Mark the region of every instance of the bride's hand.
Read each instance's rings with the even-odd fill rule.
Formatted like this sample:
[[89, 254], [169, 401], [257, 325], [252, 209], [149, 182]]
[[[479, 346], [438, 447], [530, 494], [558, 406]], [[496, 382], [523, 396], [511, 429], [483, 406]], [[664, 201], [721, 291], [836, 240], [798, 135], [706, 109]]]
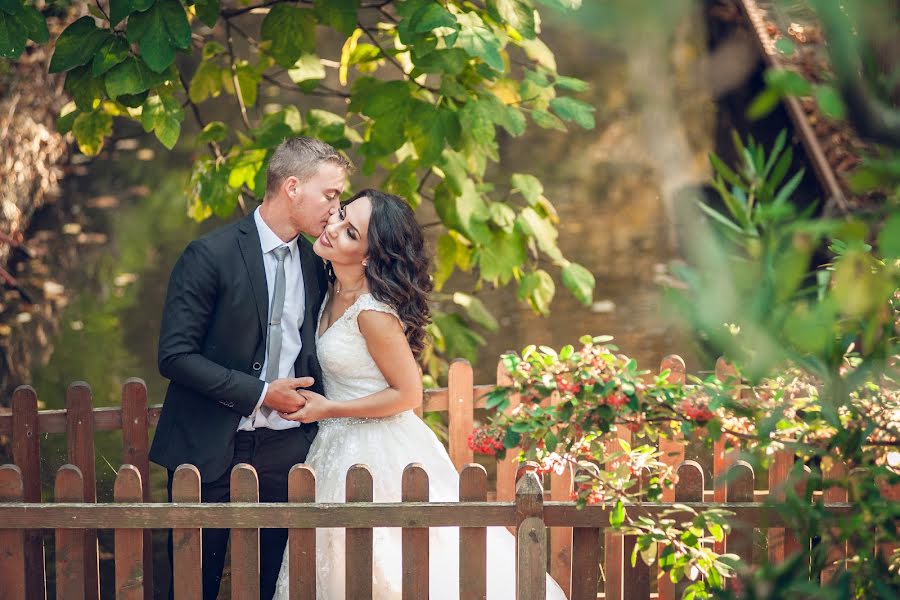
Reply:
[[308, 423], [318, 421], [330, 417], [330, 411], [331, 401], [318, 393], [307, 390], [298, 390], [298, 394], [304, 397], [305, 401], [305, 405], [294, 413], [282, 414], [282, 417], [288, 420], [298, 421], [302, 423]]

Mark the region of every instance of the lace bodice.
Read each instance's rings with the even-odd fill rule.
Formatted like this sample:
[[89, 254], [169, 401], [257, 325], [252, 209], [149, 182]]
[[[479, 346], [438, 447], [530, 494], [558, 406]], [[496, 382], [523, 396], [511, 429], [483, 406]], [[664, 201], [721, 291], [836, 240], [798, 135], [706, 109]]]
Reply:
[[388, 305], [375, 299], [370, 293], [364, 293], [323, 333], [319, 335], [322, 314], [328, 298], [323, 303], [317, 321], [317, 352], [324, 378], [325, 397], [335, 401], [344, 401], [356, 399], [385, 389], [388, 384], [368, 350], [365, 339], [358, 326], [358, 316], [362, 311], [371, 310], [392, 314], [399, 319], [395, 310]]

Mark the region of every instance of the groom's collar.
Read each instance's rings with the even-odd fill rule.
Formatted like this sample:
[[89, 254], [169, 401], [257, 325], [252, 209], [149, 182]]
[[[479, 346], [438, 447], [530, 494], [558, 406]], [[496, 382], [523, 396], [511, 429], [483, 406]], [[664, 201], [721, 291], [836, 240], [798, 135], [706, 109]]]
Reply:
[[264, 255], [276, 248], [282, 246], [287, 246], [291, 253], [292, 259], [298, 258], [298, 248], [297, 246], [298, 236], [287, 242], [282, 241], [265, 222], [260, 213], [259, 207], [253, 213], [254, 222], [258, 232], [262, 251]]

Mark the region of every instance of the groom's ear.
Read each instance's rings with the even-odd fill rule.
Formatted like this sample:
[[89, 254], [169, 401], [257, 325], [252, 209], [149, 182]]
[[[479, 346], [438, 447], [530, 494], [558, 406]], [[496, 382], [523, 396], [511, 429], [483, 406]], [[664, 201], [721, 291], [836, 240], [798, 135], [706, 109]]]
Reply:
[[282, 183], [282, 188], [285, 194], [292, 199], [299, 195], [300, 191], [300, 182], [298, 178], [294, 176], [288, 176]]

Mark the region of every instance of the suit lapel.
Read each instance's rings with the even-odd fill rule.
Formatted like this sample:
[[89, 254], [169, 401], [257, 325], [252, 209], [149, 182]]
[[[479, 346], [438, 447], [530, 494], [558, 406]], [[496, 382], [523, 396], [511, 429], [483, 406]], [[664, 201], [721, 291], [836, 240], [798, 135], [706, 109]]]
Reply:
[[266, 324], [268, 313], [268, 291], [262, 253], [261, 244], [254, 217], [253, 212], [240, 222], [239, 229], [241, 233], [238, 237], [238, 241], [242, 255], [248, 274], [256, 305], [261, 333], [265, 337], [267, 329]]

